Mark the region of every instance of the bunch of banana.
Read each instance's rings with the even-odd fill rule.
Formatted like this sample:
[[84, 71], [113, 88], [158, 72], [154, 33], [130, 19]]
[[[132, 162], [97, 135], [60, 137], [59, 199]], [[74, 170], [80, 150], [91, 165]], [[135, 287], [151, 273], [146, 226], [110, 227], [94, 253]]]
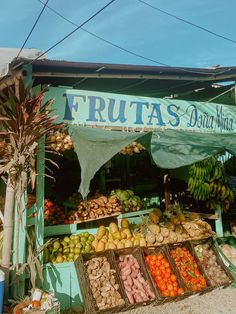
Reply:
[[207, 200], [206, 206], [211, 209], [216, 209], [217, 204], [221, 206], [222, 210], [227, 211], [234, 199], [233, 191], [229, 188], [224, 171], [223, 166], [220, 161], [212, 157], [195, 164], [190, 167], [190, 177], [188, 183], [188, 188], [194, 199], [198, 200], [203, 201]]
[[211, 190], [210, 189], [210, 185], [206, 182], [202, 180], [200, 180], [196, 178], [190, 177], [188, 184], [189, 189], [194, 198], [194, 199], [203, 201], [209, 199]]

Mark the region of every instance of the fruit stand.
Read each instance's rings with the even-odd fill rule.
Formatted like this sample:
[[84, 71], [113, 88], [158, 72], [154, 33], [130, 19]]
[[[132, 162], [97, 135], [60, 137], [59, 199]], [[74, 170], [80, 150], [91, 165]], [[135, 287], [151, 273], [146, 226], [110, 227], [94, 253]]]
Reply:
[[[186, 288], [185, 278], [180, 279], [181, 270], [174, 266], [176, 254], [179, 252], [197, 260], [192, 243], [175, 247], [176, 243], [180, 244], [190, 240], [198, 240], [213, 236], [212, 227], [194, 213], [184, 212], [177, 206], [170, 206], [164, 214], [160, 211], [161, 199], [157, 193], [143, 201], [132, 189], [119, 186], [106, 195], [100, 194], [87, 199], [92, 179], [96, 173], [118, 153], [127, 155], [149, 153], [154, 164], [163, 169], [174, 169], [196, 163], [226, 150], [236, 153], [235, 136], [233, 129], [233, 119], [229, 113], [234, 113], [235, 109], [227, 106], [204, 103], [165, 100], [76, 90], [67, 90], [63, 88], [50, 88], [45, 99], [56, 98], [53, 109], [58, 115], [58, 122], [63, 121], [67, 123], [69, 135], [63, 130], [40, 143], [37, 162], [38, 172], [36, 192], [36, 202], [27, 211], [25, 219], [27, 225], [34, 225], [37, 246], [42, 246], [46, 240], [53, 239], [41, 257], [44, 279], [43, 289], [47, 291], [54, 290], [62, 309], [83, 305], [85, 296], [81, 293], [77, 273], [83, 284], [89, 280], [80, 277], [80, 271], [86, 273], [83, 267], [76, 268], [74, 262], [85, 258], [84, 264], [87, 268], [94, 252], [99, 252], [103, 258], [107, 253], [107, 261], [111, 260], [116, 272], [123, 272], [123, 256], [132, 255], [126, 261], [144, 284], [150, 295], [146, 299], [135, 296], [135, 301], [129, 293], [123, 294], [131, 287], [118, 278], [121, 287], [120, 298], [117, 302], [117, 306], [131, 308], [130, 304], [137, 303], [161, 302], [168, 297], [176, 298], [194, 291], [197, 285]], [[73, 197], [64, 203], [64, 208], [70, 208], [68, 215], [49, 200], [45, 200], [45, 149], [47, 145], [63, 154], [73, 147], [79, 161], [81, 170], [77, 177], [80, 182], [79, 191], [83, 199], [76, 201], [76, 209], [71, 204]], [[208, 165], [208, 171], [192, 168], [190, 172], [189, 189], [199, 201], [208, 200], [208, 193], [213, 199], [209, 199], [209, 209], [215, 210], [217, 215], [216, 225], [218, 235], [222, 236], [221, 208], [213, 202], [217, 193], [223, 194], [222, 198], [226, 208], [234, 198], [225, 183], [219, 186], [218, 181], [221, 177], [220, 167], [213, 168]], [[150, 267], [152, 256], [160, 253], [157, 247], [162, 247], [165, 257], [163, 265], [172, 265], [170, 274], [179, 292], [170, 293], [157, 287]], [[208, 292], [212, 286], [201, 266], [196, 263], [195, 273], [199, 280], [199, 287]], [[100, 172], [100, 187], [105, 188], [106, 176]], [[147, 273], [145, 279], [141, 278], [137, 272], [140, 267], [144, 269], [141, 273]], [[229, 279], [223, 282], [227, 285], [231, 283], [231, 277], [224, 275]], [[146, 247], [155, 247], [152, 252]], [[115, 265], [117, 258], [121, 264]], [[222, 115], [219, 123], [219, 111]], [[86, 254], [91, 255], [86, 260]], [[66, 186], [71, 182], [64, 182]], [[147, 282], [151, 285], [147, 288]]]

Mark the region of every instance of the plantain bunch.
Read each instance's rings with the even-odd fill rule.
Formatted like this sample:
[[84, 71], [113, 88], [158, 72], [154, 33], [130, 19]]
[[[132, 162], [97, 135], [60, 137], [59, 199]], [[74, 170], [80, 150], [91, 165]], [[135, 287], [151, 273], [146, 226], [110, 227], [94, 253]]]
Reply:
[[212, 157], [191, 165], [189, 171], [190, 177], [188, 183], [188, 187], [190, 192], [194, 199], [201, 201], [207, 201], [206, 206], [211, 209], [215, 209], [217, 205], [220, 205], [223, 211], [227, 211], [234, 200], [234, 195], [227, 182], [227, 179], [222, 163], [215, 158], [216, 157]]

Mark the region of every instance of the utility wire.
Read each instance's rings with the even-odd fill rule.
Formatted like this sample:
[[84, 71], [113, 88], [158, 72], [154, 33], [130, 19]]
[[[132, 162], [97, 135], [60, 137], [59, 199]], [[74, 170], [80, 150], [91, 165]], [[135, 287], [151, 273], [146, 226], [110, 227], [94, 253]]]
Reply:
[[[207, 72], [194, 71], [179, 67], [172, 66], [162, 62], [149, 58], [137, 53], [127, 49], [104, 38], [90, 31], [83, 27], [79, 28], [86, 32], [92, 36], [105, 42], [123, 51], [132, 55], [143, 59], [154, 63], [159, 65], [168, 67], [173, 69], [177, 69], [186, 72], [196, 74], [213, 75], [211, 76], [222, 74], [231, 70], [232, 69], [228, 69], [214, 74]], [[79, 25], [70, 20], [63, 15], [59, 12], [50, 6], [47, 5], [47, 8], [63, 19], [77, 28], [79, 27]], [[36, 0], [43, 4], [45, 3], [41, 0]], [[40, 55], [37, 59], [43, 55], [44, 54]]]
[[215, 36], [222, 39], [226, 40], [235, 44], [236, 44], [236, 41], [230, 38], [219, 34], [206, 28], [196, 24], [192, 22], [177, 16], [159, 8], [150, 4], [147, 2], [143, 0], [136, 0], [143, 4], [152, 8], [153, 9], [163, 13], [176, 19], [192, 26], [202, 30]]
[[114, 2], [117, 0], [112, 0], [109, 2], [99, 10], [86, 20], [75, 28], [74, 30], [69, 33], [60, 40], [54, 44], [54, 45], [49, 48], [43, 53], [41, 54], [36, 58], [29, 63], [30, 64], [37, 60], [45, 54], [52, 50], [53, 49], [78, 30], [90, 21], [105, 9]]
[[50, 0], [47, 0], [42, 9], [35, 22], [30, 31], [23, 44], [18, 53], [16, 57], [17, 58], [19, 57], [28, 40], [32, 33], [39, 20], [47, 5], [49, 1]]

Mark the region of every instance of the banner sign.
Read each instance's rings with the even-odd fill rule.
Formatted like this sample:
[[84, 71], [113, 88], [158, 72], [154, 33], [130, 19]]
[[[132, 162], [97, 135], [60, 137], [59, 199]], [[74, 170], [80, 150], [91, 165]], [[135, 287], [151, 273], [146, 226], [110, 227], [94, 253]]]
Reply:
[[212, 103], [180, 100], [163, 99], [126, 95], [81, 90], [58, 88], [51, 87], [46, 96], [47, 99], [54, 98], [53, 113], [59, 115], [58, 121], [64, 121], [75, 124], [93, 126], [122, 127], [127, 127], [137, 129], [141, 128], [156, 129], [166, 129], [164, 128], [194, 130], [202, 132], [207, 132], [226, 133], [235, 132], [236, 106], [225, 105]]

